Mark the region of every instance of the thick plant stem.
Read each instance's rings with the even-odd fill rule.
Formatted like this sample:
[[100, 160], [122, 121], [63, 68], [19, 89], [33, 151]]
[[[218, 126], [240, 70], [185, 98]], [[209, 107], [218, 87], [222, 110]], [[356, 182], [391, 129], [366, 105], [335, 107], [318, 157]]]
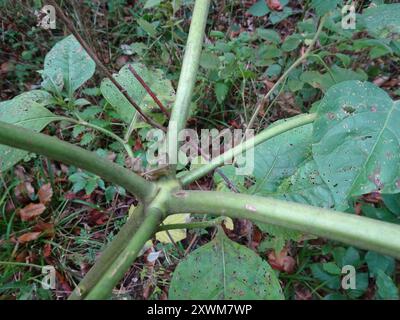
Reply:
[[224, 218], [222, 217], [218, 217], [218, 218], [208, 221], [195, 222], [187, 223], [172, 224], [162, 225], [158, 228], [158, 231], [164, 231], [180, 229], [200, 229], [212, 227], [215, 227], [222, 224], [224, 222]]
[[163, 218], [163, 212], [157, 208], [150, 208], [145, 213], [145, 217], [137, 231], [129, 241], [126, 246], [112, 262], [112, 263], [106, 270], [101, 278], [85, 297], [86, 300], [96, 300], [108, 298], [113, 289], [121, 279], [132, 264], [145, 244], [153, 235], [156, 231]]
[[182, 185], [186, 185], [204, 176], [214, 169], [225, 163], [229, 163], [235, 157], [263, 142], [287, 131], [313, 122], [316, 118], [316, 114], [304, 114], [286, 120], [279, 124], [266, 129], [261, 132], [252, 138], [243, 142], [219, 156], [213, 159], [208, 163], [200, 167], [189, 172], [180, 179]]
[[94, 153], [55, 138], [0, 121], [0, 143], [12, 147], [43, 155], [55, 160], [84, 169], [101, 177], [110, 182], [123, 187], [143, 201], [146, 202], [154, 197], [156, 190], [155, 184], [147, 181], [129, 170], [122, 167], [108, 160], [98, 156]]
[[106, 272], [128, 244], [130, 240], [135, 234], [144, 220], [145, 219], [143, 206], [140, 206], [135, 209], [132, 215], [107, 247], [102, 253], [100, 257], [97, 259], [95, 264], [85, 276], [69, 297], [69, 300], [80, 300], [84, 299], [100, 280]]
[[204, 33], [206, 25], [208, 12], [210, 4], [210, 0], [196, 0], [187, 42], [181, 71], [176, 95], [176, 99], [173, 107], [170, 120], [167, 134], [169, 163], [174, 171], [177, 163], [178, 145], [178, 133], [184, 129], [189, 113], [193, 91], [196, 79], [204, 37]]
[[248, 219], [258, 222], [276, 225], [293, 229], [338, 241], [364, 249], [371, 250], [400, 259], [400, 226], [356, 215], [344, 213], [297, 203], [293, 203], [270, 198], [239, 194], [220, 192], [194, 191], [180, 191], [174, 193], [168, 202], [168, 213], [177, 213], [214, 214], [236, 218]]

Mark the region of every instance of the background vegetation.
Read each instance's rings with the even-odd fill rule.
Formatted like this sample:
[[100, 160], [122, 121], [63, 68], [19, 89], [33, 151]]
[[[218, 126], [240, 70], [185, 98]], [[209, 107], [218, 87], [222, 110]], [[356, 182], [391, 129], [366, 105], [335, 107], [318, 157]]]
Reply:
[[[357, 30], [343, 30], [338, 22], [341, 20], [340, 1], [334, 1], [334, 10], [308, 59], [293, 70], [270, 101], [259, 103], [286, 69], [305, 51], [316, 32], [318, 11], [325, 10], [324, 6], [315, 6], [315, 1], [213, 1], [209, 16], [204, 49], [192, 107], [191, 128], [244, 128], [258, 108], [255, 129], [260, 130], [277, 120], [310, 111], [332, 85], [347, 80], [369, 80], [385, 90], [394, 100], [400, 97], [399, 75], [400, 40], [369, 35], [363, 25], [357, 24]], [[0, 174], [0, 299], [64, 299], [93, 264], [98, 254], [113, 238], [137, 204], [137, 200], [126, 193], [124, 189], [111, 186], [92, 174], [28, 153], [22, 163]], [[269, 226], [257, 225], [245, 220], [224, 222], [224, 229], [229, 238], [254, 250], [277, 271], [286, 299], [398, 299], [399, 265], [394, 259], [322, 239], [301, 237], [297, 234]], [[161, 1], [153, 0], [74, 1], [63, 2], [63, 9], [71, 15], [76, 27], [108, 68], [116, 72], [129, 61], [158, 72], [159, 76], [155, 81], [169, 81], [176, 89], [193, 5], [191, 0]], [[56, 30], [44, 30], [36, 26], [35, 11], [43, 7], [40, 1], [4, 1], [0, 2], [0, 100], [8, 100], [25, 91], [39, 88], [45, 56], [55, 44], [69, 34], [59, 21]], [[196, 229], [170, 236], [160, 235], [144, 248], [142, 256], [132, 267], [114, 293], [114, 299], [166, 299], [172, 274], [178, 264], [191, 252], [214, 237], [217, 227], [200, 230]], [[100, 94], [100, 74], [96, 74], [75, 95], [71, 101], [54, 107], [57, 115], [68, 115], [68, 105], [73, 104], [79, 117], [92, 125], [118, 132], [123, 130], [123, 119]], [[118, 163], [132, 166], [122, 146], [97, 130], [80, 125], [60, 122], [46, 127], [46, 133], [74, 142]], [[245, 193], [267, 193], [268, 186], [253, 185], [258, 173], [252, 178], [236, 177], [229, 165], [218, 172], [192, 184], [191, 189], [209, 190], [213, 189]], [[398, 195], [388, 196], [372, 193], [360, 197], [348, 211], [381, 220], [399, 223], [400, 199]], [[356, 265], [358, 290], [341, 290], [341, 267], [347, 264]], [[55, 265], [57, 272], [57, 290], [43, 290], [40, 285], [43, 265]], [[136, 158], [143, 158], [146, 147], [145, 137], [148, 127], [139, 128], [129, 141]], [[357, 1], [357, 13], [376, 3], [385, 1]], [[159, 172], [143, 168], [141, 174], [152, 180]], [[169, 92], [162, 98], [170, 107]]]

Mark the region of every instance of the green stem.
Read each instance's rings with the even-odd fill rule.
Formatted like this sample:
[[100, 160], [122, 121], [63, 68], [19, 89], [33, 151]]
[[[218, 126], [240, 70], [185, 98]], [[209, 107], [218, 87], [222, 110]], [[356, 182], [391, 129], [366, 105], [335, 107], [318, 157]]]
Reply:
[[131, 216], [111, 242], [103, 252], [94, 265], [75, 289], [69, 297], [69, 300], [79, 300], [84, 299], [100, 280], [125, 248], [129, 242], [134, 236], [145, 218], [143, 206], [136, 208]]
[[162, 225], [159, 227], [158, 231], [163, 231], [181, 229], [202, 229], [212, 227], [214, 227], [221, 224], [224, 220], [224, 218], [220, 217], [219, 218], [208, 221], [185, 223], [172, 224]]
[[185, 128], [186, 121], [188, 117], [190, 107], [200, 59], [208, 13], [210, 4], [210, 0], [196, 0], [187, 42], [181, 71], [176, 95], [176, 99], [173, 107], [170, 120], [167, 134], [169, 162], [173, 170], [175, 171], [178, 154], [178, 133]]
[[252, 138], [243, 142], [219, 156], [213, 159], [208, 163], [200, 167], [189, 172], [180, 179], [182, 185], [186, 185], [204, 176], [214, 169], [225, 163], [229, 163], [235, 157], [265, 141], [276, 136], [294, 128], [302, 126], [313, 122], [316, 118], [316, 114], [303, 114], [298, 116], [290, 118], [277, 125], [273, 126], [262, 131]]
[[96, 284], [90, 291], [85, 298], [87, 300], [96, 300], [108, 298], [113, 289], [118, 283], [132, 264], [147, 241], [153, 236], [162, 220], [163, 216], [163, 212], [157, 208], [152, 208], [147, 211], [145, 218], [135, 234], [130, 239], [126, 246], [110, 264]]
[[94, 129], [107, 135], [118, 142], [123, 146], [127, 153], [130, 158], [134, 158], [133, 152], [131, 147], [128, 143], [128, 142], [121, 138], [119, 136], [108, 130], [99, 126], [92, 124], [81, 119], [79, 120], [67, 117], [59, 117], [58, 121], [59, 120], [62, 121], [66, 121], [70, 122], [90, 128]]
[[271, 224], [292, 229], [343, 242], [350, 245], [392, 256], [400, 259], [400, 226], [356, 215], [295, 203], [270, 198], [239, 194], [220, 192], [194, 191], [180, 191], [174, 193], [168, 202], [168, 210], [169, 214], [176, 213], [215, 214], [235, 218], [249, 219], [261, 223]]
[[49, 122], [60, 121], [64, 121], [72, 123], [94, 129], [100, 132], [101, 132], [122, 144], [126, 151], [128, 155], [132, 158], [134, 157], [132, 149], [130, 145], [117, 135], [110, 131], [106, 129], [96, 125], [92, 124], [81, 119], [77, 116], [79, 120], [73, 118], [62, 116], [53, 116], [49, 117], [44, 117], [20, 121], [16, 124], [20, 125], [31, 122], [42, 120], [48, 120]]
[[108, 160], [98, 156], [95, 153], [87, 151], [81, 148], [53, 137], [31, 131], [24, 128], [0, 121], [0, 143], [12, 147], [43, 155], [55, 160], [71, 165], [73, 165], [93, 173], [101, 177], [110, 182], [123, 187], [143, 201], [150, 200], [154, 195], [156, 191], [156, 187], [154, 183], [147, 181], [129, 170], [122, 167]]
[[295, 61], [284, 73], [277, 81], [274, 85], [268, 92], [261, 100], [258, 104], [247, 126], [246, 131], [252, 128], [256, 119], [261, 108], [274, 92], [278, 87], [287, 77], [291, 72], [294, 69], [302, 63], [310, 54], [310, 53], [318, 39], [321, 32], [325, 23], [326, 16], [321, 18], [321, 19], [316, 33], [310, 44], [304, 54]]

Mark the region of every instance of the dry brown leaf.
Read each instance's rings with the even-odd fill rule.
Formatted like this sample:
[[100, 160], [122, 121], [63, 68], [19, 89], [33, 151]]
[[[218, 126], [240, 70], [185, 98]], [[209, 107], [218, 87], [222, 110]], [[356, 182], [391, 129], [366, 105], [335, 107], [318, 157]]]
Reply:
[[43, 254], [45, 258], [46, 256], [46, 258], [50, 256], [51, 254], [51, 249], [52, 251], [51, 245], [50, 243], [46, 243], [43, 248]]
[[17, 239], [19, 243], [23, 244], [24, 243], [36, 240], [39, 236], [40, 236], [41, 232], [30, 232], [22, 235]]
[[55, 236], [55, 231], [54, 224], [50, 223], [46, 223], [41, 221], [37, 221], [39, 222], [33, 227], [33, 231], [38, 232], [42, 232], [44, 237], [45, 236], [51, 238]]
[[272, 268], [278, 270], [283, 271], [289, 274], [295, 272], [296, 262], [292, 257], [288, 255], [287, 249], [283, 249], [280, 253], [276, 253], [272, 250], [268, 255], [268, 261]]
[[41, 203], [39, 204], [32, 203], [19, 210], [19, 214], [21, 218], [22, 221], [29, 221], [33, 219], [41, 214], [45, 211], [46, 207], [42, 204]]
[[17, 186], [14, 191], [14, 194], [18, 201], [22, 203], [24, 202], [28, 202], [33, 196], [35, 192], [35, 191], [32, 185], [29, 181], [24, 181], [26, 182], [23, 182], [18, 185]]
[[269, 8], [274, 11], [279, 11], [283, 10], [283, 6], [281, 4], [279, 0], [266, 0], [266, 2]]
[[51, 201], [53, 195], [53, 191], [50, 183], [44, 185], [42, 185], [38, 192], [38, 196], [41, 204], [45, 205]]

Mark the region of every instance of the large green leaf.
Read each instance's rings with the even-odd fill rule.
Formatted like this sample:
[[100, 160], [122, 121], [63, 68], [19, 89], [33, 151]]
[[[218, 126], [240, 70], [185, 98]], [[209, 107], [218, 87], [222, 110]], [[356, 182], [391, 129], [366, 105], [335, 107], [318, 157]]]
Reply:
[[319, 207], [331, 208], [335, 208], [335, 200], [332, 193], [327, 185], [321, 177], [315, 161], [311, 159], [302, 164], [298, 169], [295, 174], [284, 181], [278, 189], [276, 193], [272, 194], [273, 196], [290, 201], [307, 204]]
[[357, 80], [364, 81], [368, 78], [366, 74], [361, 70], [355, 71], [338, 67], [339, 66], [333, 65], [330, 71], [322, 74], [317, 71], [306, 71], [300, 76], [300, 80], [312, 86], [312, 87], [320, 89], [325, 92], [331, 87], [336, 84], [347, 81], [352, 80]]
[[198, 299], [203, 300], [214, 299], [236, 299], [279, 300], [284, 298], [279, 282], [274, 272], [267, 262], [263, 260], [251, 250], [228, 239], [221, 230], [214, 240], [194, 251], [184, 260], [180, 263], [174, 272], [169, 291], [169, 298], [174, 300], [189, 299]]
[[45, 57], [44, 69], [42, 75], [43, 78], [42, 87], [49, 91], [59, 93], [63, 87], [65, 88], [69, 96], [85, 82], [92, 77], [95, 71], [95, 63], [75, 38], [72, 34], [55, 45]]
[[[253, 174], [256, 179], [256, 185], [251, 189], [252, 193], [318, 206], [325, 206], [330, 207], [332, 204], [330, 192], [326, 185], [321, 181], [313, 161], [311, 161], [312, 125], [311, 124], [290, 130], [271, 139], [270, 139], [256, 147], [254, 156], [255, 166]], [[299, 241], [302, 237], [302, 233], [284, 228], [265, 224], [257, 223], [257, 226], [264, 232], [270, 234], [267, 245], [264, 241], [263, 245], [272, 248], [276, 251], [280, 251], [288, 240]], [[280, 124], [283, 120], [273, 124]]]
[[[131, 65], [157, 96], [164, 106], [170, 106], [174, 99], [175, 93], [170, 80], [166, 79], [165, 75], [161, 69], [149, 70], [142, 64], [136, 63]], [[157, 107], [155, 103], [140, 83], [134, 76], [126, 65], [120, 69], [119, 73], [114, 76], [116, 80], [120, 83], [137, 104], [146, 112], [148, 112]], [[130, 124], [136, 111], [130, 103], [109, 79], [104, 79], [101, 84], [101, 92], [106, 99], [115, 109], [126, 123]]]
[[378, 38], [392, 38], [396, 35], [400, 34], [400, 4], [384, 4], [374, 7], [364, 10], [364, 11], [361, 17], [364, 24], [369, 33]]
[[[53, 113], [46, 109], [45, 106], [52, 103], [52, 98], [50, 94], [44, 91], [38, 90], [24, 93], [10, 100], [6, 101], [0, 103], [0, 121], [22, 126], [23, 127], [36, 131], [41, 131], [46, 125], [52, 121]], [[28, 153], [28, 152], [2, 145], [0, 145], [0, 172], [1, 172], [10, 168], [24, 158]]]
[[383, 90], [371, 83], [355, 81], [347, 81], [339, 84], [328, 90], [318, 109], [318, 118], [314, 123], [314, 136], [313, 155], [322, 178], [329, 187], [332, 192], [336, 202], [341, 202], [344, 208], [346, 204], [342, 200], [374, 191], [385, 193], [400, 193], [400, 104], [392, 100]]
[[[254, 189], [255, 193], [271, 193], [275, 192], [283, 180], [293, 175], [302, 163], [311, 156], [312, 130], [312, 125], [307, 125], [290, 130], [271, 139], [257, 146], [254, 150], [254, 160], [255, 162], [253, 175], [256, 179], [256, 185]], [[274, 122], [273, 126], [283, 122], [284, 120]]]

